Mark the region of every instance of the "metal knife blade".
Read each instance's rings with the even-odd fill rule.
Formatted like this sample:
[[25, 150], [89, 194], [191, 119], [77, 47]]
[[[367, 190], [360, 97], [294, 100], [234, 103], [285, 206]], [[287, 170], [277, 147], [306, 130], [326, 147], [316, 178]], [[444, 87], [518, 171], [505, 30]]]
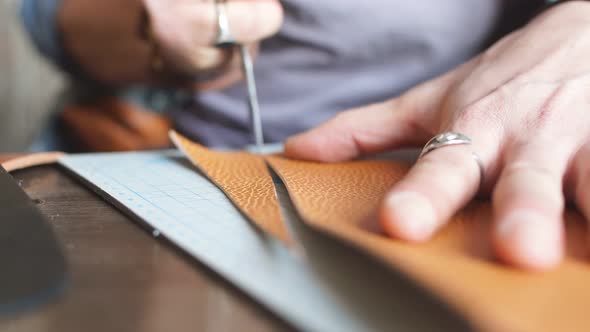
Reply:
[[245, 45], [239, 45], [242, 62], [242, 66], [247, 86], [249, 110], [250, 114], [251, 127], [258, 152], [261, 152], [264, 144], [262, 124], [260, 110], [257, 93], [257, 89], [255, 80], [253, 62], [247, 46]]

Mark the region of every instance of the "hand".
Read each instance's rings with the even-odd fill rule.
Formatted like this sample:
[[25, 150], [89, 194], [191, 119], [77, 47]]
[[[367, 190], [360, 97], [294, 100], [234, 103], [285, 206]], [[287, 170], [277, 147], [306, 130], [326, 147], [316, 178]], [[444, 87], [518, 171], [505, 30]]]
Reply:
[[[320, 127], [292, 138], [286, 142], [286, 152], [290, 157], [327, 162], [336, 162], [399, 147], [420, 146], [436, 134], [447, 131], [460, 132], [472, 138], [473, 145], [449, 146], [435, 150], [419, 160], [407, 175], [391, 191], [383, 201], [380, 214], [381, 226], [390, 236], [413, 242], [426, 241], [479, 191], [492, 193], [494, 216], [493, 240], [497, 253], [507, 262], [529, 269], [548, 269], [559, 263], [564, 253], [564, 237], [563, 214], [565, 198], [571, 198], [590, 221], [590, 67], [590, 3], [579, 1], [557, 6], [538, 17], [524, 28], [507, 36], [481, 55], [447, 74], [416, 87], [399, 97], [385, 102], [343, 113]], [[471, 154], [472, 150], [479, 155], [485, 168], [484, 185], [479, 189], [479, 169]]]
[[[166, 70], [182, 76], [195, 76], [222, 67], [227, 67], [227, 75], [219, 79], [227, 84], [240, 78], [236, 61], [231, 65], [232, 52], [212, 47], [217, 34], [217, 18], [213, 0], [130, 0], [126, 1], [114, 0], [63, 0], [58, 17], [58, 22], [64, 44], [68, 51], [87, 73], [96, 79], [112, 84], [124, 84], [157, 80], [152, 70], [153, 48], [140, 34], [142, 13], [145, 9], [149, 18], [151, 34], [157, 45]], [[238, 43], [252, 44], [277, 32], [282, 23], [282, 9], [278, 0], [229, 0], [226, 5], [230, 30]]]

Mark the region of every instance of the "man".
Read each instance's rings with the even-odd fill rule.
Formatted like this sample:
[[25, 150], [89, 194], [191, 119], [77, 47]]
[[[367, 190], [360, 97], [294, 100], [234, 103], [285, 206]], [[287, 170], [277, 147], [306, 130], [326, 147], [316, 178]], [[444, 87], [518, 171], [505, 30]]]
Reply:
[[[590, 101], [590, 2], [573, 1], [550, 8], [482, 53], [476, 55], [497, 26], [502, 3], [493, 0], [411, 1], [373, 0], [361, 4], [357, 1], [271, 0], [235, 1], [226, 2], [231, 30], [238, 42], [250, 44], [258, 53], [256, 65], [267, 141], [279, 141], [327, 120], [341, 110], [353, 108], [314, 130], [287, 140], [286, 151], [291, 157], [332, 162], [404, 146], [419, 146], [436, 136], [426, 147], [425, 154], [408, 175], [387, 195], [381, 213], [382, 226], [392, 236], [411, 241], [426, 241], [450, 216], [480, 191], [493, 193], [495, 217], [494, 238], [498, 253], [508, 262], [530, 269], [548, 269], [559, 263], [564, 251], [562, 215], [565, 197], [573, 199], [585, 216], [590, 219], [590, 199], [583, 189], [589, 182], [590, 156]], [[190, 137], [207, 145], [238, 147], [250, 142], [244, 89], [232, 51], [212, 47], [217, 33], [215, 4], [211, 1], [181, 0], [105, 1], [83, 0], [27, 0], [23, 12], [27, 24], [41, 50], [74, 75], [112, 87], [140, 83], [190, 86], [191, 98], [170, 110], [176, 128]], [[105, 136], [127, 126], [122, 116], [105, 127], [96, 127], [91, 131]], [[109, 112], [94, 112], [94, 121], [109, 116]], [[535, 1], [518, 1], [535, 10]]]

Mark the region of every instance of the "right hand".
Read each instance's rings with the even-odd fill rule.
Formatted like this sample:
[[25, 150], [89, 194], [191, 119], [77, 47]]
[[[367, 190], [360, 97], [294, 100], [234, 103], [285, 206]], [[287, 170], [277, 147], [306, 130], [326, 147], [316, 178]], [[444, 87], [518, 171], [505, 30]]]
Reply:
[[[211, 83], [216, 86], [228, 84], [240, 78], [238, 67], [236, 61], [228, 63], [229, 50], [222, 50], [213, 46], [217, 33], [217, 19], [213, 0], [64, 0], [58, 19], [63, 42], [69, 53], [87, 73], [96, 79], [111, 84], [123, 84], [158, 81], [151, 69], [153, 58], [151, 45], [140, 38], [139, 30], [141, 13], [144, 9], [149, 16], [152, 34], [159, 47], [161, 56], [166, 69], [184, 76], [195, 76], [228, 65], [224, 75]], [[282, 24], [283, 15], [282, 8], [278, 0], [229, 0], [225, 5], [232, 34], [238, 43], [253, 44], [276, 33]]]

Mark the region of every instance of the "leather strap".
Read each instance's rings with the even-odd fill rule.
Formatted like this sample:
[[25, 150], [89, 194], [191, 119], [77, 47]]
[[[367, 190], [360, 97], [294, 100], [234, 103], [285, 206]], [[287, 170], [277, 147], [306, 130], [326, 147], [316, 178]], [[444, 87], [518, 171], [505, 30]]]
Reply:
[[286, 243], [290, 243], [290, 238], [282, 219], [279, 205], [272, 178], [262, 157], [245, 152], [218, 152], [207, 149], [189, 140], [176, 132], [171, 132], [170, 137], [175, 144], [193, 163], [199, 169], [214, 183], [221, 188], [237, 207], [253, 222], [264, 231], [278, 238]]
[[[590, 264], [587, 260], [586, 233], [583, 218], [573, 211], [566, 212], [567, 228], [567, 257], [559, 268], [550, 272], [538, 274], [529, 273], [505, 266], [494, 260], [490, 242], [491, 208], [489, 202], [474, 202], [458, 214], [433, 240], [421, 245], [412, 245], [387, 238], [380, 230], [376, 221], [376, 212], [383, 195], [409, 170], [410, 164], [391, 161], [358, 161], [334, 164], [324, 164], [291, 160], [278, 156], [270, 156], [265, 159], [283, 180], [302, 219], [313, 227], [354, 245], [396, 269], [401, 270], [461, 312], [478, 328], [485, 331], [578, 331], [589, 324], [587, 309], [590, 305]], [[263, 157], [246, 153], [223, 153], [210, 151], [196, 144], [182, 140], [179, 144], [191, 159], [232, 198], [233, 202], [265, 230], [282, 223], [280, 216], [274, 212], [278, 205], [267, 168], [263, 165]]]

